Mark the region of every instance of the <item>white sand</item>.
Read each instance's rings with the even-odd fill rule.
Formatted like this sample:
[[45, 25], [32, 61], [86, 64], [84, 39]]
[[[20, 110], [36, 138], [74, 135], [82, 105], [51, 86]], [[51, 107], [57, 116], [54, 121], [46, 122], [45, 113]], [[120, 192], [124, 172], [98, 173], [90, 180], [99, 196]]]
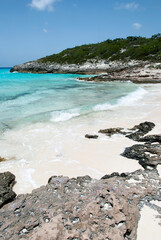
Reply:
[[125, 104], [125, 106], [119, 106], [112, 110], [96, 112], [88, 116], [79, 117], [69, 121], [58, 123], [39, 123], [6, 132], [2, 139], [0, 139], [0, 156], [10, 159], [9, 161], [1, 163], [1, 172], [6, 171], [12, 171], [16, 176], [17, 183], [13, 189], [18, 193], [23, 193], [30, 192], [35, 188], [46, 184], [50, 176], [55, 175], [65, 175], [70, 177], [74, 177], [87, 174], [94, 178], [100, 178], [104, 175], [114, 172], [131, 172], [141, 168], [137, 161], [128, 159], [120, 156], [126, 147], [130, 146], [137, 143], [121, 135], [115, 135], [110, 138], [100, 133], [98, 140], [87, 139], [84, 137], [86, 133], [97, 134], [99, 129], [114, 127], [131, 127], [144, 121], [152, 121], [157, 125], [150, 134], [161, 133], [161, 102], [160, 100], [161, 84], [156, 85], [145, 85], [147, 94], [133, 104]]
[[137, 240], [160, 240], [161, 238], [161, 225], [159, 225], [159, 223], [161, 224], [161, 219], [155, 217], [158, 215], [158, 212], [154, 210], [147, 206], [144, 206], [142, 210], [141, 211], [141, 218], [138, 225], [137, 238]]
[[[136, 103], [131, 105], [127, 103], [125, 106], [120, 106], [112, 110], [93, 113], [89, 116], [78, 118], [65, 122], [56, 124], [51, 122], [47, 124], [41, 123], [23, 127], [6, 132], [2, 139], [0, 139], [0, 156], [10, 159], [9, 161], [1, 163], [1, 172], [10, 171], [16, 175], [17, 182], [14, 189], [17, 193], [23, 193], [30, 192], [35, 188], [46, 184], [50, 176], [55, 175], [65, 175], [70, 177], [74, 177], [87, 174], [94, 178], [99, 178], [106, 174], [114, 172], [131, 172], [141, 168], [137, 161], [128, 159], [120, 156], [125, 147], [130, 146], [137, 143], [120, 135], [115, 135], [110, 138], [100, 133], [98, 140], [87, 139], [83, 136], [86, 134], [98, 134], [99, 129], [115, 127], [131, 127], [145, 121], [152, 121], [157, 125], [149, 134], [161, 134], [161, 84], [156, 85], [147, 85], [144, 87], [148, 93], [142, 99], [138, 99]], [[161, 228], [158, 224], [158, 220], [153, 216], [158, 213], [145, 206], [141, 213], [141, 219], [139, 223], [138, 234], [138, 240], [161, 240]], [[161, 175], [161, 165], [158, 169]]]

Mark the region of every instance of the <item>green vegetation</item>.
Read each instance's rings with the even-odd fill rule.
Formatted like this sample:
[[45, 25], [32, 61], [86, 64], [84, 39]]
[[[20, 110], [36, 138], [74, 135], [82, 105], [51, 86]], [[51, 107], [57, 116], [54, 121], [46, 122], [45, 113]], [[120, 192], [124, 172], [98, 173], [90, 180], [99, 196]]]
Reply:
[[138, 60], [144, 60], [142, 61], [148, 60], [154, 62], [161, 62], [161, 34], [156, 34], [150, 38], [130, 36], [125, 39], [119, 38], [112, 40], [109, 39], [103, 42], [95, 44], [91, 44], [79, 46], [72, 48], [67, 49], [63, 51], [58, 54], [54, 54], [49, 56], [47, 56], [38, 60], [40, 62], [51, 62], [63, 64], [76, 64], [80, 63], [81, 64], [87, 61], [94, 60], [92, 59], [101, 60], [105, 60], [109, 61], [118, 60], [126, 61], [131, 59]]

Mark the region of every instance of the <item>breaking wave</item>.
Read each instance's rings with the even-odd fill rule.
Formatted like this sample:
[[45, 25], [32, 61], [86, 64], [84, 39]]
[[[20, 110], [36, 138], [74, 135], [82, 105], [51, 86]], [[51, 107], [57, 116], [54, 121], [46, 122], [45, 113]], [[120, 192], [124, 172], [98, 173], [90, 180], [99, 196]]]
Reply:
[[96, 111], [103, 111], [108, 110], [121, 106], [130, 106], [132, 105], [143, 97], [147, 92], [147, 91], [142, 88], [140, 88], [135, 91], [131, 93], [130, 93], [126, 96], [120, 98], [120, 100], [119, 98], [115, 104], [106, 103], [102, 104], [99, 104], [93, 107], [93, 110]]
[[55, 111], [51, 113], [51, 117], [52, 116], [50, 120], [53, 122], [61, 122], [69, 120], [72, 118], [79, 116], [80, 114], [78, 109], [73, 109], [69, 110], [65, 110]]

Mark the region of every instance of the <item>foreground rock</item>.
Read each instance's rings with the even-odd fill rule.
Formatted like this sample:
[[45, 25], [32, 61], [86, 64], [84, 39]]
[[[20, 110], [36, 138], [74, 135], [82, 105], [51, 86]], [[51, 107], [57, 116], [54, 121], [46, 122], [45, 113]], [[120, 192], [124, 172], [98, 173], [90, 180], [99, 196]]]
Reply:
[[6, 173], [0, 173], [0, 207], [1, 207], [5, 204], [12, 200], [16, 197], [16, 195], [12, 190], [12, 188], [15, 182], [15, 177], [12, 173], [8, 172], [4, 172]]
[[[101, 240], [105, 239], [116, 240], [121, 240], [125, 239], [134, 240], [137, 236], [137, 229], [139, 218], [139, 211], [142, 205], [149, 204], [151, 200], [161, 200], [161, 195], [160, 188], [161, 180], [158, 176], [156, 171], [147, 171], [139, 170], [130, 174], [114, 174], [99, 180], [92, 179], [88, 176], [69, 179], [68, 177], [51, 177], [47, 185], [35, 190], [30, 194], [20, 195], [12, 202], [0, 209], [0, 239], [11, 240], [27, 239], [34, 240], [45, 240], [49, 239], [58, 240], [68, 239], [72, 240], [95, 239]], [[159, 207], [157, 211], [161, 210]]]

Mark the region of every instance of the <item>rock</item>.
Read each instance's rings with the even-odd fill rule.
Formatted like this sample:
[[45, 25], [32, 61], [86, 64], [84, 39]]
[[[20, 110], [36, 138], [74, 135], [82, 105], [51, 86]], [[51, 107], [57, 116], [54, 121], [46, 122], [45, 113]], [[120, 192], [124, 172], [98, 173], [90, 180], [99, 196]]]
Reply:
[[144, 168], [147, 169], [148, 167], [157, 168], [155, 167], [159, 164], [161, 164], [161, 145], [159, 144], [152, 144], [154, 145], [148, 144], [137, 144], [130, 147], [127, 147], [123, 153], [121, 155], [125, 157], [138, 160], [140, 165]]
[[102, 133], [107, 135], [108, 136], [112, 136], [114, 134], [119, 134], [117, 133], [122, 134], [126, 134], [123, 130], [122, 132], [123, 128], [110, 128], [108, 129], [99, 130], [99, 133]]
[[19, 240], [23, 240], [27, 239], [31, 240], [44, 239], [42, 240], [53, 239], [63, 240], [68, 239], [108, 239], [115, 240], [136, 239], [137, 233], [137, 227], [139, 219], [139, 211], [141, 207], [140, 203], [144, 204], [153, 200], [161, 200], [161, 195], [160, 188], [161, 180], [155, 171], [149, 171], [137, 170], [139, 171], [122, 176], [114, 173], [115, 177], [111, 177], [107, 179], [99, 179], [101, 180], [92, 179], [88, 176], [69, 179], [68, 177], [56, 176], [51, 177], [47, 185], [35, 190], [30, 194], [20, 195], [13, 201], [0, 209], [0, 239], [11, 240], [9, 239]]
[[93, 135], [87, 134], [86, 133], [85, 138], [93, 139], [97, 139], [98, 137], [98, 135]]
[[132, 133], [126, 135], [126, 137], [127, 137], [134, 140], [134, 141], [138, 141], [140, 138], [141, 137], [148, 133], [149, 132], [154, 128], [155, 124], [151, 122], [147, 122], [147, 121], [143, 123], [138, 124], [140, 125], [136, 125], [132, 128], [128, 130], [132, 131]]
[[140, 141], [138, 140], [150, 131], [152, 130], [155, 125], [154, 123], [150, 122], [144, 122], [142, 123], [138, 124], [140, 125], [136, 125], [132, 128], [130, 129], [128, 129], [128, 131], [123, 128], [111, 128], [107, 129], [99, 130], [99, 133], [102, 133], [107, 135], [108, 136], [112, 136], [114, 134], [122, 134], [131, 139], [135, 141]]
[[119, 174], [118, 172], [113, 172], [112, 174], [108, 174], [103, 176], [101, 179], [107, 179], [115, 177], [126, 177], [130, 174], [126, 173], [123, 173]]
[[2, 157], [0, 157], [0, 162], [6, 161], [8, 160]]
[[148, 135], [144, 137], [139, 139], [138, 141], [140, 142], [153, 143], [158, 142], [156, 143], [161, 143], [161, 135]]
[[12, 190], [12, 188], [15, 182], [15, 177], [12, 173], [8, 172], [4, 172], [6, 173], [0, 173], [0, 207], [14, 199], [16, 196], [16, 195]]

